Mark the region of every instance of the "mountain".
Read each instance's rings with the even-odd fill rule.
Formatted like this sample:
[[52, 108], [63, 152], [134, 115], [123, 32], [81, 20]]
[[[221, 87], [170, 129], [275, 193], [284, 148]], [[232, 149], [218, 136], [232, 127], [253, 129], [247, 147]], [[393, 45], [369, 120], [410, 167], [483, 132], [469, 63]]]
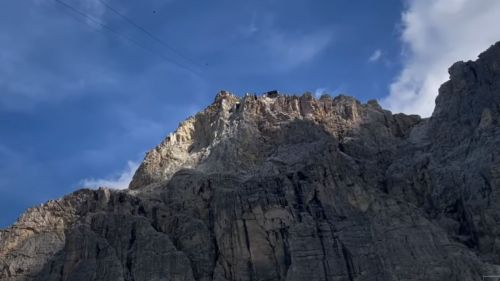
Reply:
[[449, 70], [450, 80], [441, 86], [433, 115], [425, 119], [413, 115], [395, 114], [383, 109], [374, 100], [364, 104], [348, 96], [314, 98], [311, 94], [289, 96], [273, 91], [260, 96], [248, 95], [241, 98], [224, 91], [218, 94], [213, 103], [201, 112], [181, 123], [177, 130], [147, 154], [127, 190], [80, 190], [63, 198], [30, 209], [11, 227], [0, 232], [0, 280], [13, 281], [36, 280], [102, 280], [255, 281], [288, 280], [292, 281], [351, 280], [483, 280], [482, 275], [500, 275], [500, 42], [479, 56], [477, 61], [455, 63]]

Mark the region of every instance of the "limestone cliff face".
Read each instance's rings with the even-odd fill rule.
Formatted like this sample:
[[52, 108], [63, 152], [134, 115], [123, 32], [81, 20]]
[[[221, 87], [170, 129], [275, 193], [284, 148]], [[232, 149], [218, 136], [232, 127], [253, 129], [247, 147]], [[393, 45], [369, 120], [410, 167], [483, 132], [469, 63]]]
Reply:
[[364, 104], [347, 96], [314, 98], [310, 95], [288, 96], [271, 92], [261, 96], [248, 95], [241, 98], [222, 91], [208, 108], [180, 124], [179, 128], [148, 154], [135, 175], [128, 191], [82, 190], [28, 211], [12, 227], [0, 232], [0, 280], [18, 281], [31, 280], [194, 280], [198, 281], [267, 280], [313, 281], [335, 280], [482, 280], [482, 275], [500, 274], [500, 44], [496, 43], [475, 62], [457, 63], [450, 68], [450, 80], [441, 87], [434, 114], [429, 119], [392, 113], [382, 109], [374, 100]]
[[225, 91], [218, 94], [213, 104], [203, 111], [181, 123], [177, 131], [169, 136], [158, 146], [148, 153], [130, 185], [130, 189], [138, 189], [148, 185], [169, 180], [178, 170], [188, 168], [209, 173], [229, 173], [242, 176], [249, 176], [256, 173], [269, 173], [269, 169], [285, 168], [290, 165], [302, 163], [312, 151], [309, 145], [326, 139], [348, 144], [357, 138], [362, 138], [367, 142], [374, 142], [366, 145], [366, 149], [376, 149], [381, 141], [399, 142], [401, 137], [408, 132], [409, 128], [421, 120], [418, 116], [393, 115], [389, 112], [382, 110], [375, 101], [363, 105], [352, 97], [340, 96], [334, 98], [324, 96], [318, 100], [307, 94], [300, 96], [286, 96], [270, 93], [261, 96], [247, 95], [241, 99]]

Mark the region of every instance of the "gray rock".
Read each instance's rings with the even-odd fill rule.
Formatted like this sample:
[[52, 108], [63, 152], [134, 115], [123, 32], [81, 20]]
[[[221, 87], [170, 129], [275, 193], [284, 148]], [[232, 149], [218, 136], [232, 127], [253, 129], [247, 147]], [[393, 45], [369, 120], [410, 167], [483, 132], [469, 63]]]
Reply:
[[441, 87], [434, 114], [428, 119], [385, 111], [374, 100], [364, 104], [348, 96], [314, 98], [310, 95], [287, 96], [272, 92], [259, 96], [249, 95], [239, 98], [225, 91], [218, 94], [213, 104], [180, 124], [179, 128], [148, 154], [135, 175], [128, 190], [83, 190], [27, 211], [13, 226], [0, 232], [0, 280], [16, 281], [33, 280], [145, 280], [247, 281], [266, 280], [310, 281], [341, 280], [482, 280], [483, 275], [500, 274], [500, 125], [500, 42], [471, 62], [460, 62], [450, 67], [450, 80]]

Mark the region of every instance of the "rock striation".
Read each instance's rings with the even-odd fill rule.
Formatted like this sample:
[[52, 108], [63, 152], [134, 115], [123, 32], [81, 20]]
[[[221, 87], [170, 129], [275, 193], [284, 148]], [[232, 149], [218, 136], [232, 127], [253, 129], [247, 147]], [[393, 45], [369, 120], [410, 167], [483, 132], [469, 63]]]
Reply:
[[450, 80], [441, 86], [433, 115], [425, 119], [413, 115], [395, 114], [383, 109], [374, 100], [364, 104], [348, 96], [314, 98], [310, 93], [299, 96], [281, 95], [274, 91], [261, 96], [247, 95], [241, 98], [224, 91], [220, 92], [209, 107], [180, 124], [178, 129], [147, 154], [127, 190], [81, 190], [62, 198], [28, 210], [12, 227], [0, 231], [0, 281], [54, 280], [101, 280], [144, 281], [148, 280], [215, 281], [438, 280], [482, 280], [483, 275], [500, 275], [500, 45], [496, 43], [474, 62], [459, 62], [450, 67]]

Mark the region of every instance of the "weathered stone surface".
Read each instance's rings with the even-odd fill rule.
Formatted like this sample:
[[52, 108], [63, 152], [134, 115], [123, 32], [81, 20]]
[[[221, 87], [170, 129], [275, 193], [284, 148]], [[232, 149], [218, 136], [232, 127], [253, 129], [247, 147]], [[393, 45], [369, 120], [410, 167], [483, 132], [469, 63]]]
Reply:
[[167, 280], [226, 281], [287, 280], [292, 281], [361, 280], [482, 280], [482, 275], [500, 274], [500, 60], [500, 43], [496, 43], [475, 62], [458, 62], [450, 68], [450, 80], [441, 87], [434, 114], [429, 119], [392, 113], [382, 109], [374, 100], [364, 104], [347, 96], [314, 98], [310, 95], [286, 96], [273, 91], [260, 96], [248, 95], [241, 98], [222, 91], [208, 108], [180, 124], [179, 128], [145, 157], [127, 191], [82, 190], [63, 198], [29, 210], [14, 226], [0, 232], [0, 280], [16, 281], [33, 280]]

